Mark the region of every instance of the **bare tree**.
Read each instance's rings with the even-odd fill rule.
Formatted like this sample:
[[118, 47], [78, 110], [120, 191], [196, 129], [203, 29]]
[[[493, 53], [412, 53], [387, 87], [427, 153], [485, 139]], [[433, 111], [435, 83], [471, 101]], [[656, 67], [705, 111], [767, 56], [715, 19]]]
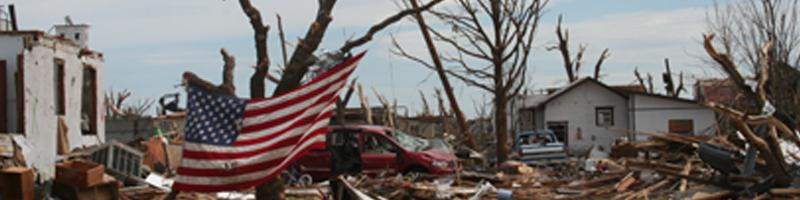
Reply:
[[[477, 145], [469, 128], [467, 122], [467, 120], [460, 107], [444, 68], [442, 60], [434, 43], [427, 25], [421, 13], [415, 13], [414, 18], [419, 26], [421, 33], [426, 44], [433, 63], [432, 65], [426, 64], [429, 68], [435, 69], [438, 75], [448, 99], [450, 107], [453, 112], [454, 113], [459, 126], [460, 141], [463, 141], [469, 148], [476, 149]], [[398, 50], [396, 53], [403, 55], [407, 55], [395, 40], [393, 41]], [[412, 8], [417, 8], [418, 6], [417, 0], [410, 0], [410, 4]]]
[[[765, 87], [769, 90], [769, 100], [776, 108], [784, 112], [784, 122], [796, 125], [800, 117], [800, 70], [800, 28], [800, 0], [762, 0], [758, 1], [741, 1], [725, 6], [716, 5], [714, 10], [708, 13], [707, 20], [709, 30], [718, 38], [712, 41], [714, 46], [721, 46], [721, 53], [728, 56], [730, 63], [723, 64], [726, 73], [734, 69], [728, 69], [724, 66], [741, 67], [748, 72], [738, 76], [728, 76], [734, 79], [734, 83], [739, 84], [738, 78], [746, 79], [750, 74], [756, 77], [763, 76], [760, 61], [765, 58], [761, 50], [762, 46], [768, 42], [773, 44], [769, 50], [768, 61], [771, 76]], [[753, 109], [759, 109], [756, 107], [749, 107]], [[751, 91], [744, 91], [751, 94]]]
[[106, 116], [110, 118], [117, 118], [140, 117], [144, 116], [146, 112], [150, 109], [155, 102], [155, 100], [151, 99], [146, 99], [137, 101], [133, 103], [129, 103], [128, 99], [132, 96], [132, 93], [127, 89], [117, 92], [112, 89], [105, 94], [106, 112]]
[[[542, 13], [547, 0], [533, 0], [529, 1], [513, 0], [456, 0], [454, 8], [431, 11], [439, 20], [450, 27], [451, 32], [444, 32], [430, 26], [426, 27], [435, 37], [439, 41], [456, 50], [455, 55], [440, 55], [443, 61], [457, 66], [446, 70], [449, 75], [458, 79], [470, 86], [476, 87], [493, 94], [494, 98], [494, 121], [496, 125], [497, 149], [497, 156], [499, 163], [508, 159], [508, 124], [507, 107], [510, 100], [517, 95], [524, 86], [528, 60], [533, 44], [534, 34], [538, 28]], [[396, 45], [396, 53], [431, 68], [436, 67], [403, 51], [400, 46]]]
[[[784, 121], [793, 120], [795, 125], [800, 118], [800, 66], [800, 0], [762, 0], [758, 1], [739, 1], [725, 6], [717, 5], [707, 15], [708, 30], [713, 33], [716, 39], [711, 41], [713, 46], [721, 46], [719, 53], [727, 56], [730, 63], [721, 64], [727, 75], [732, 71], [741, 71], [737, 69], [728, 69], [728, 67], [743, 67], [740, 75], [729, 75], [735, 84], [744, 84], [740, 81], [751, 75], [757, 77], [763, 76], [760, 62], [766, 57], [762, 54], [762, 46], [768, 42], [772, 43], [768, 58], [771, 77], [765, 86], [768, 90], [770, 103], [780, 110], [784, 110]], [[746, 110], [751, 112], [758, 111], [758, 106], [746, 106], [754, 110]], [[744, 91], [748, 96], [752, 96], [753, 91]], [[750, 104], [757, 105], [755, 101], [749, 101]], [[718, 62], [718, 58], [713, 59]]]
[[[745, 103], [744, 112], [713, 102], [709, 102], [705, 104], [733, 120], [736, 127], [745, 138], [747, 142], [759, 151], [759, 155], [766, 163], [767, 170], [775, 177], [775, 183], [779, 186], [788, 185], [791, 181], [788, 172], [787, 164], [782, 153], [782, 146], [778, 144], [779, 132], [783, 138], [788, 138], [793, 141], [795, 145], [800, 146], [800, 140], [795, 132], [796, 128], [791, 120], [781, 119], [784, 114], [784, 110], [780, 108], [775, 109], [770, 113], [761, 108], [769, 106], [771, 93], [768, 88], [768, 80], [772, 78], [770, 74], [776, 60], [771, 57], [774, 43], [770, 41], [765, 42], [760, 49], [758, 60], [759, 66], [755, 68], [760, 70], [755, 91], [746, 83], [744, 77], [739, 71], [737, 66], [728, 54], [718, 52], [715, 48], [713, 43], [714, 35], [704, 35], [704, 47], [708, 55], [719, 65], [729, 78], [743, 94]], [[760, 131], [755, 127], [760, 125], [769, 125], [771, 130], [765, 131]]]
[[[558, 45], [556, 46], [548, 47], [547, 50], [558, 50], [561, 54], [562, 58], [564, 62], [564, 67], [570, 83], [580, 78], [580, 70], [583, 63], [583, 57], [588, 45], [585, 44], [579, 45], [579, 49], [575, 56], [575, 59], [571, 58], [571, 54], [569, 48], [569, 31], [562, 28], [562, 20], [563, 16], [559, 15], [558, 21], [556, 29], [556, 33], [558, 40]], [[599, 79], [601, 67], [602, 63], [610, 56], [608, 47], [602, 51], [595, 65], [594, 72], [594, 79]]]
[[746, 66], [750, 73], [758, 73], [761, 46], [771, 40], [774, 44], [769, 56], [773, 59], [800, 69], [800, 0], [742, 0], [726, 5], [728, 6], [715, 5], [714, 9], [707, 14], [707, 23], [709, 31], [714, 33], [716, 37], [715, 44], [722, 47], [721, 52], [731, 56], [733, 62], [739, 66]]

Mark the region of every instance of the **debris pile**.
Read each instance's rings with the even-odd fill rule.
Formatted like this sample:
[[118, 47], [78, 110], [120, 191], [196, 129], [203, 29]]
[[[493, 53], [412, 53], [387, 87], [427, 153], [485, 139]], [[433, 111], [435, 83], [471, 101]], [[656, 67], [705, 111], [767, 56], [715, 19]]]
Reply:
[[[597, 198], [620, 199], [645, 199], [650, 198], [679, 199], [774, 198], [797, 198], [800, 192], [796, 161], [788, 155], [786, 169], [790, 179], [789, 185], [781, 185], [779, 178], [771, 175], [765, 160], [748, 153], [748, 148], [744, 148], [722, 136], [697, 136], [669, 133], [637, 133], [646, 136], [647, 140], [615, 142], [613, 151], [626, 151], [622, 156], [616, 155], [610, 158], [571, 159], [567, 161], [534, 167], [515, 161], [503, 163], [496, 167], [493, 172], [482, 172], [462, 171], [451, 176], [439, 177], [412, 174], [371, 178], [364, 176], [341, 178], [346, 183], [351, 194], [362, 199], [578, 199]], [[303, 199], [321, 199], [327, 187], [327, 183], [304, 187], [290, 187], [288, 196]], [[788, 148], [790, 143], [781, 143]], [[312, 191], [303, 193], [297, 191]]]

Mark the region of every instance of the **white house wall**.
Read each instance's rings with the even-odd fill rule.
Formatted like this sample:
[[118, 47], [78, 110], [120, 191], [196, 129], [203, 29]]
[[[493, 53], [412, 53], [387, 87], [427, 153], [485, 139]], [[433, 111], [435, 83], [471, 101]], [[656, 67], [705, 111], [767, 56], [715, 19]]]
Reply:
[[[631, 95], [634, 108], [632, 110], [634, 118], [632, 120], [634, 130], [654, 133], [661, 132], [667, 132], [669, 129], [668, 121], [672, 119], [689, 119], [693, 120], [693, 129], [696, 134], [701, 134], [705, 131], [713, 130], [716, 123], [715, 119], [715, 114], [712, 110], [699, 105], [687, 102], [678, 101], [643, 95]], [[643, 140], [648, 138], [637, 134], [636, 140]]]
[[83, 73], [83, 62], [78, 56], [78, 49], [71, 45], [67, 45], [48, 39], [41, 39], [37, 41], [31, 41], [29, 50], [24, 51], [25, 118], [25, 139], [34, 146], [36, 154], [26, 155], [26, 159], [38, 170], [43, 178], [48, 179], [54, 175], [54, 167], [57, 151], [57, 124], [54, 70], [54, 59], [58, 58], [64, 60], [65, 78], [65, 117], [68, 128], [68, 137], [70, 149], [98, 144], [105, 140], [104, 112], [102, 94], [102, 59], [87, 61], [96, 66], [97, 82], [97, 96], [95, 96], [97, 104], [97, 135], [83, 135], [80, 128], [81, 120], [80, 116]]
[[[547, 103], [544, 111], [545, 123], [553, 121], [568, 121], [568, 139], [567, 144], [570, 151], [573, 152], [586, 150], [593, 145], [597, 146], [605, 152], [609, 152], [611, 144], [616, 138], [625, 137], [624, 133], [608, 131], [606, 127], [600, 127], [596, 125], [595, 112], [596, 107], [607, 106], [613, 106], [614, 110], [614, 125], [611, 127], [623, 128], [627, 128], [627, 99], [593, 82], [589, 82], [577, 86], [566, 93], [561, 95]], [[576, 135], [580, 128], [582, 137], [579, 141]]]
[[16, 93], [15, 74], [17, 70], [17, 57], [22, 53], [23, 47], [23, 40], [21, 35], [4, 35], [0, 37], [0, 60], [6, 60], [6, 76], [5, 78], [6, 82], [2, 84], [2, 87], [6, 87], [6, 91], [7, 99], [6, 105], [0, 105], [1, 106], [5, 106], [7, 113], [1, 113], [5, 114], [8, 120], [7, 125], [8, 130], [17, 130], [17, 117], [15, 113], [17, 113], [17, 102]]

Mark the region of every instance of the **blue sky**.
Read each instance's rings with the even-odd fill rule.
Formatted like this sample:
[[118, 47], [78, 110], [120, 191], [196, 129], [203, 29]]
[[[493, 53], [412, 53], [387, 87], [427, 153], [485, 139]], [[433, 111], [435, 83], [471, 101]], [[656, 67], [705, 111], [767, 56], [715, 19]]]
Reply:
[[[209, 80], [220, 82], [222, 61], [218, 53], [220, 48], [227, 48], [237, 58], [236, 81], [238, 96], [248, 96], [247, 86], [255, 60], [251, 29], [236, 0], [172, 0], [168, 1], [148, 0], [126, 1], [90, 0], [75, 1], [57, 0], [0, 0], [0, 4], [16, 3], [20, 29], [48, 30], [54, 24], [63, 23], [64, 15], [69, 15], [77, 23], [91, 24], [90, 48], [103, 52], [106, 60], [105, 77], [105, 88], [132, 90], [135, 99], [156, 98], [162, 94], [180, 91], [177, 86], [184, 71], [192, 71]], [[637, 66], [642, 73], [651, 73], [655, 76], [663, 71], [663, 58], [669, 57], [674, 71], [684, 71], [687, 86], [692, 85], [696, 79], [718, 76], [719, 72], [703, 62], [701, 36], [705, 31], [705, 13], [714, 2], [710, 0], [551, 0], [535, 38], [537, 45], [530, 62], [528, 87], [533, 90], [565, 84], [566, 75], [558, 52], [544, 50], [557, 41], [554, 32], [557, 16], [562, 13], [565, 18], [564, 26], [570, 30], [572, 50], [576, 52], [578, 44], [588, 44], [584, 66], [593, 66], [598, 54], [605, 48], [610, 48], [611, 56], [604, 65], [602, 81], [611, 84], [632, 84], [635, 80], [632, 71]], [[355, 75], [366, 88], [374, 87], [389, 98], [397, 98], [400, 105], [405, 105], [412, 116], [421, 106], [418, 90], [432, 96], [434, 87], [439, 87], [439, 80], [423, 67], [388, 53], [391, 46], [390, 35], [394, 35], [411, 52], [422, 57], [428, 57], [415, 24], [405, 21], [387, 29], [357, 51], [370, 50]], [[322, 44], [323, 49], [337, 49], [348, 38], [360, 36], [369, 26], [398, 11], [395, 0], [339, 0], [333, 12], [334, 19]], [[262, 11], [264, 18], [273, 28], [269, 36], [270, 54], [274, 65], [281, 62], [275, 13], [282, 14], [288, 41], [294, 41], [304, 34], [316, 10], [316, 0], [282, 1], [252, 0]], [[459, 103], [468, 115], [475, 116], [475, 105], [490, 100], [488, 94], [455, 81]], [[369, 89], [370, 103], [374, 105], [378, 102]], [[581, 75], [588, 76], [592, 71], [583, 69]], [[275, 84], [268, 83], [268, 95]], [[359, 103], [352, 99], [350, 105], [355, 106]]]

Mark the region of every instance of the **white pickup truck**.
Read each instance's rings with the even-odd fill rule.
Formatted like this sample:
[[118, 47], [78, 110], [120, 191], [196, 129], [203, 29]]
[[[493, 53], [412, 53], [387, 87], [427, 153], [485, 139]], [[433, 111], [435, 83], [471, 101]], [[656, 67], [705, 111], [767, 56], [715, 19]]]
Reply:
[[517, 154], [517, 160], [529, 164], [546, 164], [552, 161], [561, 160], [565, 160], [567, 156], [565, 149], [565, 145], [559, 141], [553, 132], [549, 130], [540, 130], [536, 131], [528, 131], [518, 134], [514, 144], [514, 149]]

